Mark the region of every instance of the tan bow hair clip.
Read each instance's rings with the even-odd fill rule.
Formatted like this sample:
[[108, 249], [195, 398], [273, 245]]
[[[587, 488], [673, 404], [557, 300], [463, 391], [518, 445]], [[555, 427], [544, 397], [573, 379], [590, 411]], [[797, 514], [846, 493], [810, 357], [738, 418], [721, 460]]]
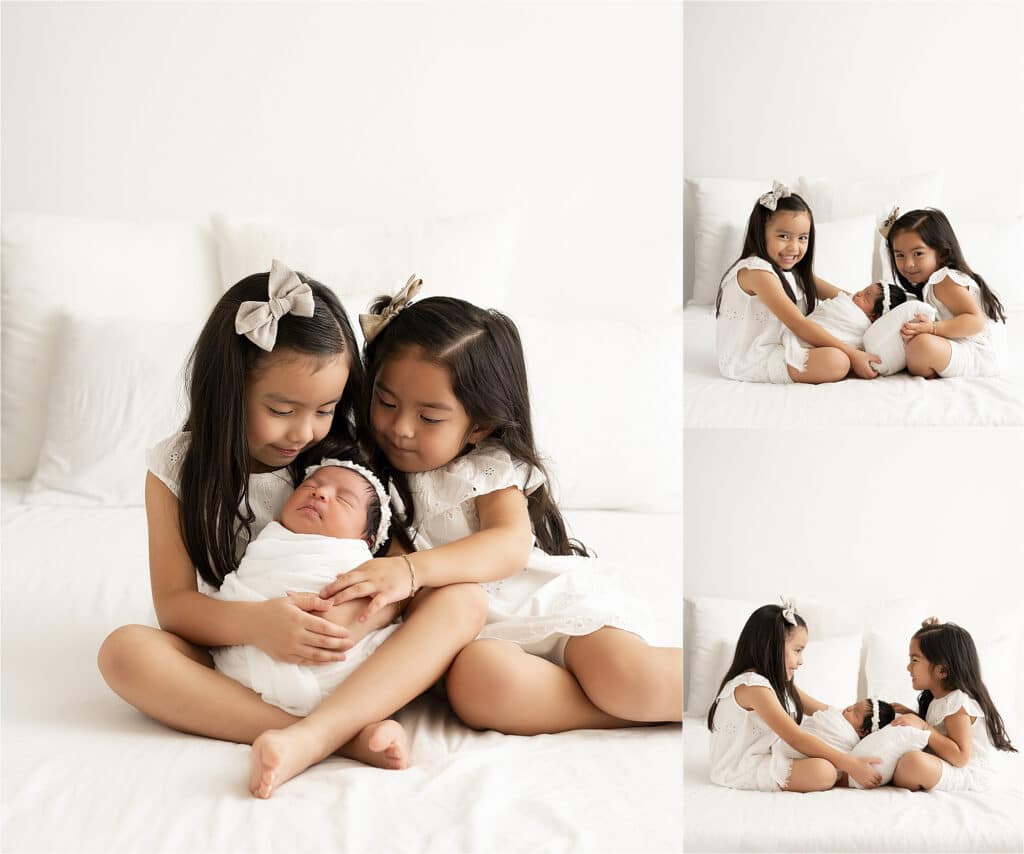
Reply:
[[900, 211], [900, 207], [896, 204], [892, 209], [878, 230], [879, 234], [885, 239], [887, 240], [893, 225], [898, 218]]
[[399, 292], [392, 297], [384, 309], [378, 314], [359, 314], [359, 322], [364, 336], [364, 340], [368, 344], [403, 310], [409, 306], [411, 300], [418, 292], [422, 285], [422, 280], [413, 273]]

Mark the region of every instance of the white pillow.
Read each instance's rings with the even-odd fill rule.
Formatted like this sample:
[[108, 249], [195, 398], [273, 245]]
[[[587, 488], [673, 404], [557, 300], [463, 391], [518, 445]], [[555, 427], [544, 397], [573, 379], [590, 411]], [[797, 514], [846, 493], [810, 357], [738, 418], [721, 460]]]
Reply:
[[48, 386], [58, 348], [58, 317], [63, 311], [83, 318], [134, 317], [143, 326], [154, 318], [190, 320], [197, 333], [219, 295], [214, 247], [205, 226], [170, 223], [144, 224], [34, 214], [5, 213], [2, 225], [2, 412], [4, 478], [29, 478], [35, 469], [46, 428]]
[[[898, 204], [904, 212], [915, 208], [940, 206], [943, 184], [943, 177], [939, 172], [919, 175], [893, 178], [844, 179], [800, 177], [799, 192], [809, 204], [817, 221], [827, 222], [870, 213], [879, 225], [894, 204]], [[874, 267], [868, 282], [881, 280], [882, 272], [878, 249], [882, 238], [876, 233], [872, 253]]]
[[856, 291], [872, 282], [872, 253], [876, 230], [874, 218], [870, 215], [865, 215], [829, 222], [820, 222], [815, 218], [814, 274], [845, 290]]
[[515, 210], [496, 213], [408, 222], [354, 223], [331, 226], [294, 225], [255, 220], [236, 220], [219, 214], [213, 217], [222, 285], [224, 290], [250, 274], [268, 270], [273, 257], [331, 287], [343, 301], [355, 327], [358, 315], [375, 295], [394, 293], [414, 272], [425, 281], [420, 297], [439, 295], [459, 297], [486, 308], [502, 308], [506, 302], [506, 278], [516, 247], [518, 218]]
[[[850, 751], [851, 755], [881, 758], [882, 762], [873, 766], [882, 776], [882, 785], [889, 783], [892, 778], [898, 761], [905, 753], [915, 750], [923, 750], [929, 739], [931, 732], [910, 726], [894, 726], [890, 725], [866, 736]], [[848, 783], [851, 787], [862, 788], [851, 776]]]
[[60, 324], [60, 346], [49, 392], [49, 415], [38, 466], [24, 500], [31, 504], [77, 504], [138, 505], [144, 502], [145, 449], [181, 427], [186, 413], [182, 368], [200, 329], [192, 322], [166, 323], [120, 319], [89, 319], [63, 315]]
[[[665, 316], [654, 315], [644, 319], [609, 320], [546, 316], [513, 316], [521, 335], [528, 370], [535, 439], [547, 461], [559, 502], [564, 509], [625, 509], [664, 512], [679, 511], [682, 503], [682, 450], [679, 427], [682, 422], [682, 311]], [[644, 447], [643, 453], [625, 454], [624, 449]]]
[[900, 334], [900, 330], [903, 324], [914, 319], [917, 314], [922, 314], [929, 320], [937, 319], [937, 310], [927, 303], [914, 299], [910, 299], [873, 322], [864, 335], [864, 351], [880, 356], [881, 362], [875, 365], [880, 374], [887, 376], [906, 369], [906, 358], [905, 345]]
[[743, 180], [708, 178], [686, 179], [695, 202], [694, 221], [694, 284], [692, 304], [713, 305], [716, 299], [721, 278], [730, 264], [737, 260], [742, 248], [747, 223], [753, 206], [761, 195], [772, 187], [771, 176], [763, 179]]
[[986, 222], [954, 222], [953, 226], [967, 263], [982, 276], [999, 298], [1007, 313], [1024, 311], [1024, 281], [1015, 267], [1015, 261], [1020, 250], [1024, 245], [1024, 215], [1012, 219]]

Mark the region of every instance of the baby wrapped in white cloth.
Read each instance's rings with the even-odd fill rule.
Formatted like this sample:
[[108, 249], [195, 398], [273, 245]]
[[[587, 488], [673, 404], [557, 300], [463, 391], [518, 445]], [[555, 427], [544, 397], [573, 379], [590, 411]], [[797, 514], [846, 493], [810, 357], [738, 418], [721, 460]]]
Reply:
[[[341, 572], [352, 570], [372, 557], [371, 547], [384, 542], [390, 521], [390, 512], [383, 487], [372, 473], [349, 461], [326, 460], [319, 466], [307, 468], [306, 477], [282, 508], [281, 521], [270, 522], [248, 546], [237, 570], [227, 575], [215, 598], [231, 601], [262, 601], [294, 591], [317, 592]], [[306, 666], [276, 660], [254, 645], [219, 647], [212, 652], [216, 669], [256, 691], [268, 702], [298, 716], [306, 716], [398, 627], [393, 624], [371, 632], [346, 653], [346, 660]]]
[[[831, 706], [803, 718], [799, 727], [820, 739], [833, 748], [847, 753], [851, 751], [862, 738], [862, 716], [858, 715], [859, 703], [841, 710]], [[808, 757], [781, 739], [773, 744], [772, 751], [779, 752], [791, 759], [802, 759]]]
[[[808, 317], [843, 343], [861, 350], [864, 345], [864, 335], [873, 322], [896, 306], [906, 301], [906, 293], [900, 287], [874, 283], [852, 295], [841, 292], [836, 297], [818, 301], [815, 308]], [[801, 372], [806, 370], [808, 351], [813, 347], [787, 328], [783, 328], [781, 339], [784, 349], [786, 363]]]

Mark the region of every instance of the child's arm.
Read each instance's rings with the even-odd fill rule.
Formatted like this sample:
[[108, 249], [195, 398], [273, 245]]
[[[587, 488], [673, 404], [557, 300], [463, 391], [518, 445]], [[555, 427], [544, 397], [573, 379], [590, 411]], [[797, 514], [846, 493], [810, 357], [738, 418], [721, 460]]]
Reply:
[[808, 695], [798, 687], [796, 687], [797, 692], [801, 700], [805, 714], [811, 715], [819, 711], [829, 708], [829, 706]]
[[982, 331], [986, 326], [987, 318], [982, 309], [966, 289], [948, 278], [934, 286], [934, 294], [949, 310], [954, 316], [947, 320], [938, 320], [934, 322], [926, 320], [915, 320], [904, 324], [900, 333], [908, 340], [918, 334], [927, 333], [935, 334], [947, 338], [960, 338], [972, 336]]
[[343, 653], [353, 645], [346, 630], [308, 611], [326, 611], [330, 606], [312, 594], [276, 598], [262, 602], [230, 602], [211, 598], [198, 591], [195, 570], [182, 538], [179, 520], [179, 500], [155, 475], [147, 472], [146, 497], [151, 585], [154, 606], [160, 627], [198, 645], [215, 646], [250, 644], [258, 646], [277, 660], [307, 664], [345, 659]]
[[964, 708], [943, 719], [949, 737], [943, 735], [935, 728], [914, 714], [901, 715], [892, 722], [892, 726], [914, 726], [930, 732], [928, 746], [936, 755], [957, 767], [963, 767], [970, 761], [972, 750], [972, 741], [970, 730], [973, 721]]
[[876, 757], [856, 757], [833, 748], [817, 737], [800, 728], [792, 717], [784, 710], [774, 692], [766, 687], [743, 685], [735, 689], [735, 699], [744, 709], [757, 711], [765, 723], [781, 738], [796, 750], [810, 757], [824, 758], [840, 770], [845, 772], [865, 788], [873, 788], [881, 783], [881, 775], [872, 766], [882, 761]]
[[799, 337], [814, 347], [835, 347], [847, 355], [856, 374], [863, 378], [877, 377], [877, 371], [871, 366], [871, 362], [881, 363], [881, 359], [876, 355], [866, 353], [842, 342], [808, 317], [804, 316], [796, 305], [789, 299], [777, 277], [765, 270], [740, 270], [738, 281], [745, 292], [758, 296], [783, 324]]
[[374, 559], [347, 573], [339, 575], [337, 580], [324, 587], [319, 594], [339, 604], [359, 597], [374, 597], [363, 616], [368, 617], [385, 605], [409, 597], [415, 572], [415, 587], [439, 587], [460, 582], [485, 582], [508, 577], [524, 568], [534, 541], [525, 495], [518, 487], [509, 487], [475, 498], [481, 530], [456, 541], [407, 556], [414, 566], [411, 573], [406, 558], [399, 556]]
[[813, 276], [818, 296], [822, 299], [830, 299], [842, 293], [848, 294], [850, 293], [817, 276]]

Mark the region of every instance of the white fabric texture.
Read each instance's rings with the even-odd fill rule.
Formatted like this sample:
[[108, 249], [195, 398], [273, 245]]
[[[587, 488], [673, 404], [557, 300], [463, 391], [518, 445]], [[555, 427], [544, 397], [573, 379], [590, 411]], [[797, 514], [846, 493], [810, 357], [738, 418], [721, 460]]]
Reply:
[[[576, 556], [549, 556], [535, 546], [525, 568], [512, 576], [482, 584], [490, 602], [487, 623], [479, 637], [511, 641], [531, 651], [549, 650], [551, 638], [589, 634], [604, 626], [612, 626], [650, 637], [650, 629], [643, 605], [619, 589], [621, 576], [607, 562]], [[512, 457], [496, 441], [488, 440], [440, 469], [408, 475], [413, 504], [413, 541], [418, 550], [433, 548], [461, 539], [480, 530], [476, 498], [514, 485], [528, 495], [543, 483], [539, 472]]]
[[684, 378], [683, 422], [686, 429], [766, 428], [771, 430], [878, 427], [1024, 427], [1024, 324], [1019, 316], [1007, 322], [1008, 358], [999, 377], [966, 377], [952, 383], [930, 381], [904, 373], [863, 381], [852, 378], [811, 388], [797, 383], [781, 388], [775, 384], [751, 383], [739, 384], [723, 376], [717, 362], [716, 340], [717, 326], [713, 308], [693, 306], [684, 310]]
[[1006, 778], [1015, 782], [988, 793], [911, 792], [887, 785], [868, 791], [838, 788], [822, 793], [766, 795], [760, 792], [721, 788], [710, 780], [710, 733], [697, 721], [687, 721], [683, 728], [685, 826], [682, 850], [692, 852], [909, 852], [1020, 852], [1023, 840], [1019, 778], [1024, 769], [1024, 758], [1015, 754], [1006, 755]]
[[49, 385], [60, 348], [58, 317], [62, 314], [105, 321], [130, 317], [136, 327], [145, 327], [155, 316], [165, 323], [180, 320], [190, 322], [197, 333], [216, 298], [216, 257], [206, 227], [196, 224], [166, 223], [146, 224], [4, 211], [2, 228], [2, 379], [3, 477], [24, 479], [32, 475], [45, 436]]
[[59, 320], [61, 345], [56, 352], [49, 390], [49, 414], [37, 466], [26, 500], [34, 504], [129, 505], [144, 502], [144, 450], [181, 426], [187, 413], [181, 376], [188, 352], [194, 342], [198, 327], [193, 323], [111, 318], [97, 319], [64, 314]]
[[[852, 297], [845, 293], [841, 293], [833, 298], [819, 301], [808, 317], [842, 342], [858, 349], [863, 349], [863, 335], [871, 325], [871, 320], [853, 301]], [[809, 351], [813, 347], [787, 328], [783, 327], [782, 338], [787, 364], [801, 372], [805, 371]]]
[[[845, 753], [851, 752], [861, 739], [854, 727], [844, 717], [841, 709], [830, 706], [811, 715], [805, 715], [800, 724], [801, 729], [825, 742], [828, 746]], [[780, 738], [772, 747], [773, 752], [777, 752], [790, 759], [808, 758], [805, 755]]]
[[911, 298], [872, 323], [863, 336], [863, 349], [881, 358], [881, 362], [875, 363], [878, 371], [882, 376], [889, 376], [906, 368], [906, 349], [900, 333], [903, 324], [914, 319], [919, 313], [929, 320], [937, 319], [936, 309], [927, 303]]
[[773, 751], [773, 746], [782, 739], [767, 726], [756, 711], [743, 709], [734, 698], [735, 689], [742, 685], [772, 689], [767, 678], [755, 673], [742, 673], [727, 682], [718, 695], [710, 746], [710, 778], [712, 783], [729, 788], [750, 789], [769, 792], [778, 791], [787, 783], [792, 765], [792, 759]]
[[[883, 760], [872, 767], [882, 776], [881, 785], [886, 785], [891, 781], [898, 761], [904, 754], [913, 750], [923, 750], [927, 744], [930, 736], [929, 732], [915, 727], [903, 726], [896, 727], [889, 725], [865, 737], [849, 751], [855, 756], [876, 757]], [[856, 780], [850, 777], [849, 785], [854, 788], [862, 788]]]
[[[317, 592], [340, 573], [348, 571], [371, 559], [371, 551], [363, 540], [294, 533], [275, 521], [266, 525], [249, 545], [236, 571], [226, 576], [220, 589], [209, 595], [222, 601], [255, 602], [283, 596], [290, 590], [301, 592]], [[254, 645], [222, 647], [211, 651], [216, 668], [260, 694], [264, 700], [294, 715], [306, 716], [392, 634], [397, 625], [393, 624], [371, 632], [347, 652], [345, 660], [312, 666], [305, 666], [278, 661]]]
[[[988, 318], [984, 330], [974, 335], [962, 338], [949, 339], [955, 346], [949, 367], [939, 372], [942, 377], [961, 376], [995, 376], [1000, 373], [1003, 352], [1005, 348], [1005, 329], [1003, 324]], [[935, 293], [935, 287], [947, 278], [957, 285], [966, 289], [977, 305], [982, 306], [980, 288], [973, 278], [955, 269], [944, 267], [936, 271], [930, 276], [923, 289], [923, 300], [937, 310], [939, 320], [950, 320], [954, 315]]]
[[[767, 308], [760, 298], [746, 293], [739, 284], [738, 275], [741, 270], [756, 270], [774, 273], [772, 265], [763, 259], [754, 256], [740, 260], [728, 270], [722, 282], [722, 295], [717, 323], [716, 346], [719, 370], [725, 378], [750, 382], [787, 384], [792, 382], [785, 365], [785, 356], [782, 344], [783, 323]], [[806, 315], [806, 297], [792, 273], [784, 271], [801, 313]]]
[[935, 789], [942, 791], [988, 791], [993, 787], [996, 762], [996, 749], [989, 738], [984, 712], [976, 700], [957, 688], [941, 698], [932, 699], [925, 714], [926, 722], [948, 738], [945, 719], [963, 709], [974, 720], [970, 727], [972, 747], [970, 761], [964, 766], [958, 768], [943, 760], [942, 776]]

